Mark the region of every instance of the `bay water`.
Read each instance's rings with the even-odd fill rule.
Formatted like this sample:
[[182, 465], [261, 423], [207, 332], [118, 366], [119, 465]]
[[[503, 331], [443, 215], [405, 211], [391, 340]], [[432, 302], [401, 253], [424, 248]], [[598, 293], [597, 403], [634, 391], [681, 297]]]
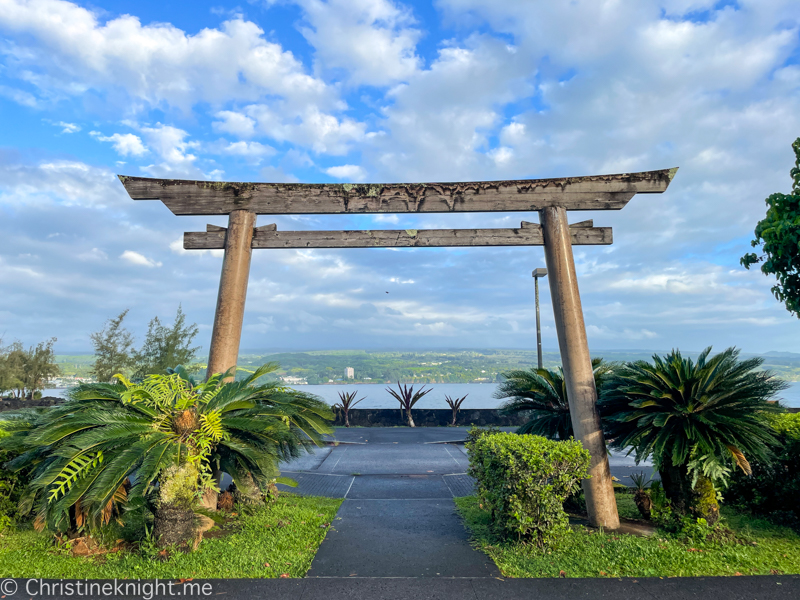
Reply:
[[[487, 409], [496, 408], [504, 402], [493, 397], [499, 384], [493, 383], [447, 383], [445, 384], [427, 384], [423, 387], [432, 390], [416, 403], [415, 408], [438, 409], [448, 409], [445, 396], [455, 399], [467, 395], [461, 409]], [[399, 408], [399, 403], [386, 390], [387, 386], [397, 390], [397, 384], [390, 386], [386, 384], [328, 384], [326, 385], [303, 385], [293, 386], [297, 390], [317, 395], [329, 404], [333, 404], [339, 401], [339, 392], [357, 392], [356, 399], [365, 398], [355, 408]], [[800, 382], [790, 382], [790, 387], [777, 395], [785, 406], [800, 408]], [[64, 397], [65, 389], [48, 389], [43, 392], [44, 396]], [[416, 384], [413, 389], [418, 390], [423, 386]]]

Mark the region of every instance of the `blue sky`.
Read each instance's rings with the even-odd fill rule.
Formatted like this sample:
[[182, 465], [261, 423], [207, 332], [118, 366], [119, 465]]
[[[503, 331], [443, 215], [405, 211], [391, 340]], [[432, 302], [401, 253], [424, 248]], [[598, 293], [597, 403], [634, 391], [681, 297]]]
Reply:
[[[735, 345], [747, 352], [800, 351], [800, 324], [770, 294], [771, 279], [739, 266], [769, 193], [791, 191], [792, 141], [800, 135], [800, 22], [794, 1], [631, 0], [554, 2], [475, 0], [400, 2], [392, 0], [267, 0], [228, 4], [217, 2], [0, 0], [0, 324], [4, 343], [17, 339], [28, 345], [55, 335], [59, 353], [90, 349], [89, 333], [128, 307], [128, 325], [140, 341], [150, 317], [172, 318], [179, 303], [200, 328], [199, 344], [208, 346], [221, 262], [220, 252], [183, 252], [182, 231], [201, 231], [207, 222], [224, 225], [225, 218], [175, 217], [159, 202], [132, 202], [114, 174], [200, 179], [321, 182], [457, 181], [589, 175], [681, 167], [666, 194], [637, 196], [623, 211], [572, 214], [614, 228], [614, 246], [574, 248], [590, 345], [596, 349], [697, 349]], [[545, 263], [541, 248], [265, 251], [254, 254], [242, 348], [536, 348], [530, 270]], [[536, 218], [535, 214], [259, 216], [259, 225], [275, 221], [281, 229], [508, 227]], [[544, 347], [557, 346], [547, 285], [542, 304]]]

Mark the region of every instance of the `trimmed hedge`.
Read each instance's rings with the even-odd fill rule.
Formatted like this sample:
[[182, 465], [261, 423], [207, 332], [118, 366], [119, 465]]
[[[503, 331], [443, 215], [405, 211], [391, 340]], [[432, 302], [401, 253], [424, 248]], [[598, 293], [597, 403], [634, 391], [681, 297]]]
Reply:
[[577, 440], [556, 441], [537, 436], [501, 432], [497, 433], [472, 430], [467, 446], [470, 460], [469, 474], [476, 479], [480, 504], [490, 513], [494, 526], [504, 535], [529, 540], [541, 547], [550, 545], [562, 534], [568, 531], [568, 518], [563, 509], [564, 500], [579, 487], [580, 481], [587, 477], [590, 455]]
[[775, 450], [775, 458], [771, 463], [751, 462], [753, 474], [750, 478], [737, 469], [732, 476], [727, 489], [723, 493], [726, 502], [747, 510], [754, 514], [767, 516], [774, 521], [800, 530], [800, 445], [800, 413], [784, 413], [771, 417], [772, 424], [780, 444]]

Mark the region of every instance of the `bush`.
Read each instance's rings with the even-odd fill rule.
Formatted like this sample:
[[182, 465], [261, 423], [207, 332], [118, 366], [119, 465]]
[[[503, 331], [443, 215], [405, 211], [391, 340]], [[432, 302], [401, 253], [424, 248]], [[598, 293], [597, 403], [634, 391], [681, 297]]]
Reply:
[[[8, 451], [0, 449], [0, 532], [17, 520], [17, 506], [23, 491], [29, 480], [30, 470], [26, 470], [18, 472], [13, 472], [4, 467], [5, 463], [15, 457]], [[0, 439], [9, 436], [3, 426], [3, 422], [0, 420]]]
[[750, 477], [738, 472], [732, 477], [728, 488], [724, 493], [726, 501], [749, 511], [754, 514], [767, 515], [773, 520], [782, 524], [800, 528], [800, 504], [797, 500], [800, 495], [800, 413], [791, 414], [783, 413], [772, 417], [771, 421], [779, 442], [773, 461], [755, 461], [751, 463], [753, 473]]
[[508, 433], [475, 433], [467, 444], [470, 457], [469, 474], [476, 479], [479, 499], [483, 508], [489, 511], [494, 525], [505, 535], [515, 535], [520, 540], [529, 540], [541, 547], [552, 544], [560, 535], [568, 531], [568, 518], [563, 508], [564, 501], [579, 485], [580, 480], [586, 477], [590, 459], [589, 453], [576, 440], [556, 441], [537, 436]]

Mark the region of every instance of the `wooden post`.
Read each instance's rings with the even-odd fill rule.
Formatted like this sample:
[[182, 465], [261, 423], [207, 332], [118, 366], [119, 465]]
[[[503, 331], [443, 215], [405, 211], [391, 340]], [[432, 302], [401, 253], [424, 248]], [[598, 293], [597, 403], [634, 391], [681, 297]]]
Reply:
[[576, 438], [580, 440], [591, 455], [589, 472], [590, 478], [582, 481], [590, 524], [610, 529], [618, 529], [619, 519], [602, 428], [597, 406], [597, 394], [588, 346], [572, 250], [570, 231], [565, 207], [547, 207], [539, 211], [544, 236], [546, 261], [559, 344], [572, 423]]
[[[247, 210], [236, 210], [229, 213], [229, 224], [225, 237], [223, 262], [208, 363], [207, 375], [224, 372], [237, 364], [242, 328], [252, 250], [251, 246], [254, 233], [256, 214]], [[232, 377], [226, 380], [231, 381]]]

